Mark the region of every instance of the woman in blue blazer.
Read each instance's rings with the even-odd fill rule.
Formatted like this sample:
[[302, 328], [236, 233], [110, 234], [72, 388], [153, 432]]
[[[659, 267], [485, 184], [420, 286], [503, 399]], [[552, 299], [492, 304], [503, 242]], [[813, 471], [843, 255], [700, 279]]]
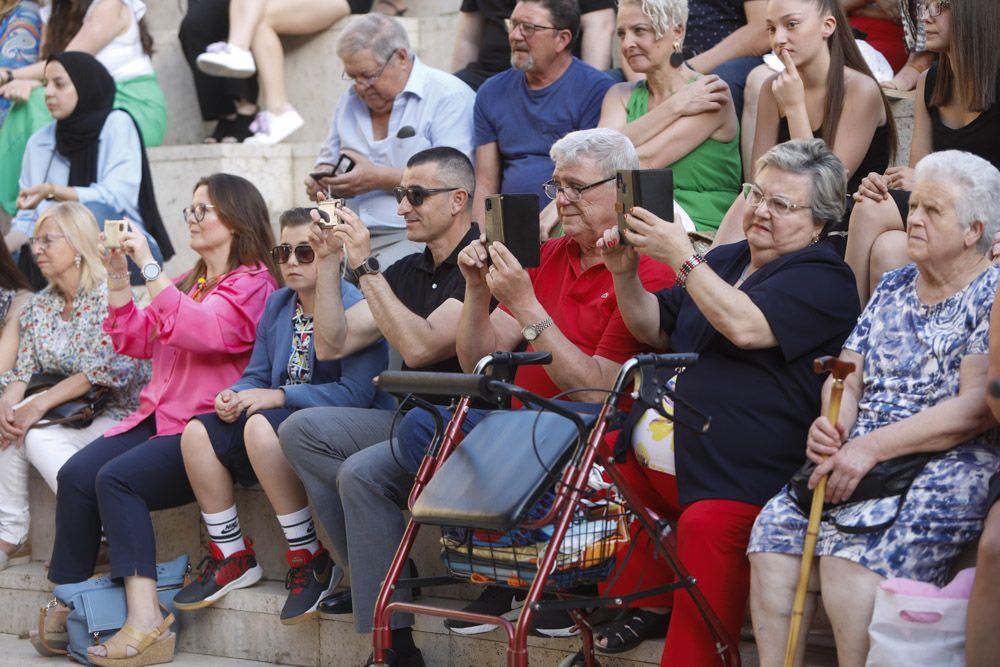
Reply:
[[[318, 361], [314, 353], [312, 319], [317, 278], [316, 255], [310, 243], [310, 210], [297, 207], [280, 216], [281, 242], [272, 252], [286, 286], [270, 295], [257, 328], [257, 336], [249, 364], [238, 382], [215, 397], [215, 413], [197, 415], [187, 425], [180, 440], [186, 469], [208, 531], [210, 553], [199, 576], [176, 595], [175, 604], [179, 609], [195, 609], [211, 605], [229, 591], [255, 584], [263, 575], [251, 543], [241, 532], [234, 499], [233, 480], [249, 487], [259, 481], [273, 507], [288, 543], [287, 558], [290, 569], [285, 581], [289, 594], [280, 616], [282, 623], [296, 623], [316, 615], [316, 603], [335, 588], [344, 574], [317, 539], [304, 488], [282, 454], [275, 430], [296, 409], [317, 406], [391, 408], [393, 399], [376, 389], [371, 378], [386, 368], [388, 349], [384, 339], [348, 357], [331, 361]], [[341, 279], [341, 292], [345, 310], [363, 298], [359, 291]]]

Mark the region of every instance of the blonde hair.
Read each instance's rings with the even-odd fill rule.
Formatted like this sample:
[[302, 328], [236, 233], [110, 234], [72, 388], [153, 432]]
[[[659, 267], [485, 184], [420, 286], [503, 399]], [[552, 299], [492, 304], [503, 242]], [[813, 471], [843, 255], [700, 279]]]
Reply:
[[67, 242], [81, 258], [80, 267], [80, 288], [89, 291], [106, 281], [107, 274], [101, 259], [99, 245], [99, 228], [96, 219], [87, 207], [76, 202], [62, 202], [46, 209], [40, 216], [35, 225], [36, 230], [45, 221], [51, 219], [57, 226]]

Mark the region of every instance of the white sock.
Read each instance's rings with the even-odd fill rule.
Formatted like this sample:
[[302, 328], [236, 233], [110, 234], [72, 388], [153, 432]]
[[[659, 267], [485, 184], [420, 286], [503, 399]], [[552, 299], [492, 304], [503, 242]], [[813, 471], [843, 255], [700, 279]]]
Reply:
[[308, 506], [297, 511], [283, 515], [276, 515], [281, 526], [291, 551], [306, 549], [312, 554], [316, 554], [321, 547], [316, 535], [315, 527]]
[[209, 514], [203, 512], [202, 514], [210, 539], [222, 552], [224, 559], [247, 548], [241, 530], [235, 504], [221, 512]]

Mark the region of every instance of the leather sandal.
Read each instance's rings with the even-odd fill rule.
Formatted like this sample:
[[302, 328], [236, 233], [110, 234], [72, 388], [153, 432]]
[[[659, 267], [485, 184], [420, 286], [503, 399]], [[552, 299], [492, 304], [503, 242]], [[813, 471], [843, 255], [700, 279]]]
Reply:
[[380, 12], [391, 16], [399, 17], [403, 16], [407, 13], [408, 9], [407, 7], [401, 7], [391, 0], [376, 0], [375, 5], [383, 5], [391, 9], [391, 11]]
[[37, 652], [44, 657], [52, 657], [66, 655], [69, 642], [67, 628], [67, 617], [70, 610], [54, 598], [39, 610], [37, 629], [32, 629], [29, 633], [29, 640]]
[[[101, 645], [105, 647], [107, 655], [103, 656], [92, 654], [88, 648], [87, 657], [91, 663], [100, 667], [142, 667], [173, 661], [176, 636], [170, 629], [175, 619], [171, 612], [165, 617], [160, 624], [148, 633], [144, 633], [130, 625], [123, 626], [119, 632]], [[137, 651], [134, 655], [129, 655], [127, 650], [130, 646]]]
[[665, 637], [669, 621], [670, 613], [661, 614], [642, 609], [628, 609], [621, 617], [595, 631], [595, 639], [602, 638], [606, 640], [606, 645], [602, 646], [599, 642], [595, 641], [595, 649], [601, 654], [613, 654], [628, 651], [638, 646], [645, 640]]

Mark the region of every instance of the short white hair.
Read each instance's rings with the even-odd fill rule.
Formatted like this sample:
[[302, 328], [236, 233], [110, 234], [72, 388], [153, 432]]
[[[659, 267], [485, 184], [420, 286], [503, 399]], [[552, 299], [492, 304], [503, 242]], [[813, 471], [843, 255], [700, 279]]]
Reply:
[[649, 18], [657, 38], [661, 37], [669, 31], [675, 25], [685, 26], [688, 18], [688, 0], [620, 0], [619, 6], [632, 5], [639, 6], [640, 10]]
[[409, 54], [410, 46], [405, 28], [397, 19], [378, 13], [372, 13], [359, 16], [351, 20], [344, 30], [336, 48], [337, 56], [343, 59], [345, 55], [365, 50], [371, 50], [377, 61], [387, 61], [398, 49], [405, 49]]
[[592, 160], [605, 167], [605, 173], [612, 175], [619, 170], [640, 168], [639, 159], [633, 144], [624, 134], [609, 128], [594, 128], [571, 132], [553, 144], [550, 150], [550, 157], [558, 168], [577, 164], [582, 159]]
[[995, 235], [1000, 229], [1000, 171], [988, 161], [965, 151], [948, 150], [930, 153], [919, 161], [914, 169], [917, 183], [926, 181], [944, 182], [957, 187], [954, 204], [959, 223], [965, 228], [976, 221], [981, 221], [985, 227], [976, 247], [984, 253], [991, 247]]

